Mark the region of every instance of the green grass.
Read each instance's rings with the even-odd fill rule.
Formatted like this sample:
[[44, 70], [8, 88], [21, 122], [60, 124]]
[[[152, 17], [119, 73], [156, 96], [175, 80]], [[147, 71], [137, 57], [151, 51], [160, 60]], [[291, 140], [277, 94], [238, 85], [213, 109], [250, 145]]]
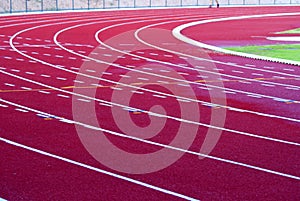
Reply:
[[287, 31], [278, 32], [275, 34], [299, 34], [300, 32], [300, 28], [296, 28], [298, 29], [287, 30]]
[[[300, 44], [292, 44], [290, 45], [278, 45], [258, 46], [252, 46], [236, 47], [224, 48], [226, 49], [238, 52], [240, 52], [264, 56], [275, 58], [286, 59], [296, 61], [300, 61]], [[300, 31], [300, 29], [297, 30]]]

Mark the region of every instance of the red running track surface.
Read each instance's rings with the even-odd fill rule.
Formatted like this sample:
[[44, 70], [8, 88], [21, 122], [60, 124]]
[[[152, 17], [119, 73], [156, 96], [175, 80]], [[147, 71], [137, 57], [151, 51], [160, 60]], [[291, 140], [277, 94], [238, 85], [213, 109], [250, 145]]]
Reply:
[[299, 27], [299, 6], [285, 6], [281, 7], [251, 7], [208, 9], [160, 9], [154, 10], [81, 12], [4, 16], [0, 17], [0, 80], [0, 119], [0, 151], [1, 155], [0, 170], [0, 197], [9, 200], [213, 200], [300, 200], [300, 177], [299, 166], [300, 124], [299, 93], [300, 67], [221, 54], [189, 45], [173, 37], [172, 30], [178, 26], [191, 22], [225, 17], [281, 13], [296, 13], [291, 15], [209, 23], [184, 29], [182, 33], [190, 38], [216, 46], [231, 46], [249, 44], [271, 44], [265, 38], [275, 32]]

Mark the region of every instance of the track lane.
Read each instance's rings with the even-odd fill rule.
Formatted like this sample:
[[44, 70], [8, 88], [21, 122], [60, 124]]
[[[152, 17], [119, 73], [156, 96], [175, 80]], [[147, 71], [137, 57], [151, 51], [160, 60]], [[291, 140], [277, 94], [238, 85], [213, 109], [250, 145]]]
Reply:
[[[204, 187], [202, 191], [203, 191], [203, 196], [206, 197], [206, 196], [211, 198], [213, 197], [217, 199], [220, 199], [222, 195], [218, 193], [215, 193], [212, 195], [207, 194], [208, 190], [207, 187], [203, 186]], [[189, 190], [185, 188], [184, 191], [189, 192], [191, 192], [191, 194], [200, 195], [199, 190], [198, 188], [192, 187], [193, 188]], [[293, 194], [295, 194], [292, 189], [293, 189], [294, 184], [290, 183], [291, 184], [287, 184], [286, 187], [291, 187], [289, 192]], [[241, 192], [242, 191], [235, 191], [235, 196], [242, 197], [246, 198], [245, 197]], [[251, 178], [249, 183], [253, 183], [253, 182], [257, 184], [258, 183], [262, 181], [257, 182], [259, 177], [257, 177], [251, 181]], [[220, 184], [215, 188], [216, 190], [221, 188], [222, 190], [225, 187]], [[268, 195], [267, 191], [271, 189], [267, 187], [271, 187], [270, 185], [265, 185], [267, 186], [265, 190], [266, 195]], [[287, 191], [288, 188], [284, 188], [283, 190], [282, 188], [278, 195], [280, 196], [281, 194], [281, 192]], [[215, 182], [215, 179], [211, 179], [207, 177], [206, 179], [209, 179], [206, 181]], [[229, 197], [233, 196], [232, 192], [225, 195], [225, 196]], [[173, 169], [176, 171], [180, 171], [183, 169], [176, 169], [178, 170]], [[161, 182], [161, 185], [166, 185], [166, 183]], [[195, 179], [190, 182], [191, 185], [195, 180]], [[227, 177], [219, 177], [223, 179]], [[199, 166], [197, 165], [193, 166], [195, 167]], [[211, 166], [210, 164], [210, 167], [213, 167], [213, 165]], [[203, 169], [206, 171], [207, 171], [207, 169]], [[171, 174], [167, 174], [165, 175], [169, 175]], [[196, 174], [195, 177], [196, 178], [197, 178]], [[201, 183], [201, 185], [205, 185], [203, 184]], [[177, 180], [179, 178], [178, 176]], [[191, 163], [186, 163], [189, 164]], [[230, 170], [229, 168], [228, 171]], [[233, 178], [231, 181], [232, 182]], [[233, 185], [232, 183], [231, 186]], [[172, 172], [171, 170], [170, 172]], [[175, 178], [174, 180], [176, 180]], [[243, 183], [242, 181], [241, 183]], [[275, 186], [271, 186], [273, 187]], [[207, 190], [205, 190], [206, 188]], [[167, 185], [168, 187], [168, 184]], [[224, 194], [223, 195], [224, 197]]]

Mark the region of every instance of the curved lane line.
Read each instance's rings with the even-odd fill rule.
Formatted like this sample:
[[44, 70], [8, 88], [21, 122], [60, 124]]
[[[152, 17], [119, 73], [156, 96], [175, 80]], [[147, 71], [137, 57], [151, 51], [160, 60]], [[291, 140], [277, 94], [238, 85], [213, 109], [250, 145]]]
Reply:
[[[60, 44], [57, 40], [58, 35], [62, 32], [71, 29], [75, 27], [87, 25], [85, 24], [83, 25], [76, 25], [73, 27], [67, 28], [58, 32], [54, 37], [54, 39], [55, 43], [63, 49], [71, 53], [81, 57], [87, 59], [97, 62], [103, 63], [108, 65], [112, 65], [118, 68], [122, 68], [130, 71], [134, 71], [142, 73], [161, 77], [169, 79], [168, 78], [170, 77], [164, 76], [159, 76], [159, 75], [147, 72], [136, 70], [129, 68], [117, 65], [103, 61], [95, 59], [94, 58], [77, 53], [72, 50], [68, 49]], [[300, 122], [300, 120], [286, 117], [278, 116], [270, 114], [266, 114], [253, 111], [246, 110], [227, 106], [218, 105], [218, 106], [223, 107], [237, 111], [244, 112], [250, 112], [250, 113], [268, 117], [277, 118], [298, 122]], [[169, 62], [163, 62], [136, 55], [132, 55], [138, 58], [141, 58], [146, 59], [149, 61], [157, 62], [159, 63], [171, 65], [182, 68], [188, 68], [177, 65], [168, 63]], [[272, 99], [278, 99], [278, 97], [267, 96], [265, 95], [247, 92], [241, 91], [234, 91], [236, 92], [247, 93], [245, 94], [252, 95], [260, 95], [260, 96]], [[195, 82], [191, 82], [184, 80], [175, 80], [178, 81], [183, 82], [187, 82], [190, 84], [194, 84], [204, 86], [212, 86], [210, 85], [206, 85], [199, 83]], [[111, 49], [111, 47], [106, 45], [107, 44], [101, 42], [99, 43]], [[125, 54], [131, 55], [132, 54], [126, 52], [120, 51], [121, 52]], [[201, 101], [197, 100], [197, 102], [203, 103], [207, 103], [209, 102]], [[290, 85], [285, 85], [288, 86], [298, 88], [298, 86]], [[187, 99], [187, 100], [192, 101], [196, 101], [191, 99]], [[170, 96], [169, 94], [161, 94], [164, 95]], [[185, 99], [187, 98], [182, 97], [178, 97], [180, 98]], [[284, 75], [288, 75], [292, 76], [294, 75], [286, 74]], [[120, 85], [124, 85], [125, 84], [119, 83]], [[167, 51], [169, 50], [165, 49], [163, 50]], [[190, 55], [184, 55], [187, 56], [192, 56]], [[138, 89], [145, 90], [141, 88], [140, 88]], [[232, 90], [234, 89], [230, 89], [228, 90]], [[117, 51], [119, 50], [114, 50]], [[197, 59], [199, 58], [194, 58]]]
[[289, 16], [300, 15], [300, 12], [295, 12], [297, 13], [286, 13], [270, 14], [252, 15], [244, 16], [232, 17], [222, 18], [211, 20], [197, 21], [181, 25], [175, 28], [172, 32], [175, 38], [176, 38], [184, 42], [200, 47], [223, 53], [228, 54], [254, 59], [263, 60], [287, 64], [300, 66], [300, 62], [296, 61], [275, 58], [263, 56], [261, 56], [245, 53], [236, 52], [231, 50], [227, 50], [222, 48], [211, 45], [205, 44], [190, 38], [186, 36], [181, 33], [182, 31], [183, 30], [189, 27], [208, 23], [225, 21], [232, 20], [238, 20], [254, 18], [268, 17], [285, 16]]
[[[230, 129], [223, 128], [217, 127], [211, 125], [205, 124], [199, 122], [195, 122], [179, 118], [159, 114], [148, 111], [144, 111], [150, 115], [168, 118], [173, 119], [177, 121], [189, 123], [197, 125], [221, 130], [226, 131], [237, 134], [246, 135], [246, 136], [258, 138], [277, 142], [293, 145], [299, 146], [299, 143], [282, 140], [279, 139], [262, 136], [257, 135], [245, 132], [238, 131]], [[28, 79], [17, 76], [13, 74], [8, 73], [4, 71], [1, 71], [2, 73], [27, 81], [49, 88], [74, 95], [84, 97], [88, 99], [92, 99], [92, 100], [108, 104], [110, 104], [114, 105], [118, 107], [128, 107], [123, 105], [106, 101], [100, 99], [96, 99], [86, 96], [79, 94], [72, 93], [64, 90], [40, 83], [28, 80]], [[37, 59], [26, 54], [20, 51], [16, 48], [15, 48], [13, 44], [13, 39], [20, 33], [16, 33], [10, 40], [10, 43], [13, 49], [22, 55], [28, 58], [32, 59], [41, 63], [48, 66], [69, 72], [79, 74], [84, 76], [88, 75], [84, 74], [77, 73], [73, 71], [65, 69], [49, 63], [42, 60]], [[130, 108], [135, 110], [139, 110], [139, 108]], [[20, 32], [24, 32], [29, 29], [26, 29]], [[29, 28], [30, 30], [34, 28]]]
[[30, 111], [38, 114], [54, 116], [59, 120], [63, 122], [73, 123], [84, 127], [109, 133], [110, 134], [125, 138], [134, 140], [161, 147], [190, 154], [194, 155], [208, 158], [214, 160], [223, 162], [248, 168], [280, 176], [292, 179], [299, 180], [300, 180], [300, 177], [295, 175], [287, 174], [271, 170], [264, 168], [234, 161], [213, 156], [209, 155], [202, 154], [200, 153], [187, 150], [167, 145], [154, 142], [148, 140], [142, 139], [136, 137], [130, 136], [120, 133], [89, 125], [71, 120], [61, 117], [60, 117], [47, 113], [34, 109], [14, 103], [0, 98], [0, 102], [1, 102], [18, 107], [22, 109]]

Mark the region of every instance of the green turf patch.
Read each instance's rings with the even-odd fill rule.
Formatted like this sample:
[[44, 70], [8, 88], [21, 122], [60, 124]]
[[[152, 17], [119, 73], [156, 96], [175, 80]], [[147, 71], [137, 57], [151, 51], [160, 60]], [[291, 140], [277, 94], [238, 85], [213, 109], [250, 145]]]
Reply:
[[300, 34], [300, 28], [296, 28], [298, 29], [287, 30], [287, 31], [278, 32], [275, 34]]
[[226, 49], [238, 52], [240, 52], [264, 56], [275, 58], [286, 59], [296, 61], [300, 61], [300, 44], [290, 44], [288, 45], [277, 45], [257, 46], [252, 46], [236, 47], [224, 48]]

